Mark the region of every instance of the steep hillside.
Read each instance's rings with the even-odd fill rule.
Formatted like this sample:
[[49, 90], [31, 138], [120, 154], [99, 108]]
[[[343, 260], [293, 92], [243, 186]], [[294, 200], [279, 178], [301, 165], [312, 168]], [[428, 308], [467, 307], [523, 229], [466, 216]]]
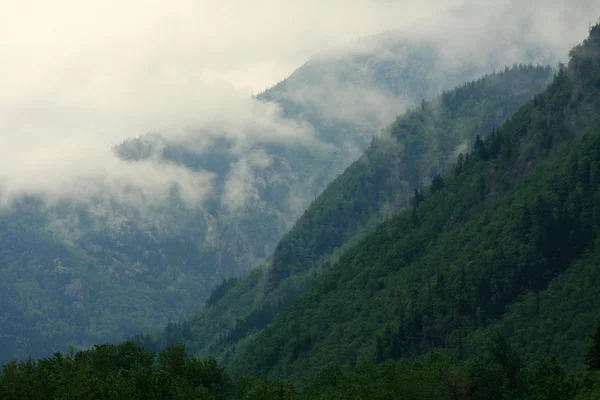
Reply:
[[518, 66], [498, 74], [490, 75], [443, 94], [400, 117], [374, 141], [364, 155], [328, 186], [324, 193], [317, 197], [292, 229], [279, 243], [272, 258], [245, 278], [238, 281], [227, 281], [216, 289], [203, 310], [180, 326], [170, 326], [161, 337], [138, 339], [155, 349], [184, 338], [192, 352], [204, 355], [218, 355], [226, 360], [237, 344], [241, 344], [257, 330], [263, 327], [279, 312], [288, 307], [293, 299], [308, 288], [317, 275], [327, 268], [345, 243], [356, 240], [363, 234], [371, 230], [386, 217], [406, 207], [415, 190], [446, 168], [456, 155], [475, 139], [478, 132], [489, 132], [546, 86], [551, 73], [550, 68]]
[[[163, 200], [148, 199], [136, 191], [135, 182], [121, 194], [107, 191], [93, 198], [75, 199], [65, 195], [51, 202], [43, 197], [22, 198], [0, 212], [6, 221], [0, 278], [5, 290], [0, 299], [1, 358], [48, 354], [67, 345], [88, 346], [94, 342], [120, 339], [141, 331], [152, 331], [199, 309], [214, 287], [225, 278], [246, 273], [255, 263], [271, 254], [276, 244], [314, 197], [367, 146], [372, 136], [398, 112], [430, 95], [431, 91], [454, 86], [498, 65], [494, 62], [475, 65], [468, 59], [448, 67], [441, 64], [434, 45], [405, 41], [399, 47], [397, 40], [357, 54], [330, 56], [310, 61], [287, 80], [259, 96], [259, 101], [274, 101], [292, 126], [308, 125], [315, 133], [314, 143], [300, 144], [279, 139], [279, 132], [238, 132], [222, 132], [217, 128], [192, 132], [181, 140], [157, 135], [148, 135], [117, 145], [114, 152], [133, 165], [179, 168], [178, 173], [186, 178], [180, 186], [174, 185]], [[211, 173], [211, 191], [202, 202], [190, 201], [189, 195], [205, 191], [202, 178]]]
[[[264, 373], [274, 377], [289, 377], [300, 382], [313, 375], [324, 365], [334, 361], [351, 367], [361, 360], [382, 361], [386, 359], [416, 356], [431, 348], [442, 347], [454, 350], [460, 359], [465, 355], [465, 335], [503, 316], [506, 307], [528, 291], [540, 291], [582, 257], [586, 249], [593, 249], [599, 226], [597, 201], [600, 191], [600, 181], [597, 167], [600, 163], [600, 26], [595, 25], [584, 43], [573, 49], [568, 67], [561, 66], [552, 84], [484, 140], [477, 137], [472, 151], [459, 155], [453, 172], [433, 181], [428, 190], [416, 192], [410, 209], [385, 222], [358, 244], [345, 251], [334, 265], [322, 274], [309, 291], [293, 302], [292, 307], [279, 315], [229, 360], [235, 373]], [[588, 332], [595, 321], [585, 320]]]
[[289, 233], [284, 236], [274, 251], [271, 281], [274, 285], [290, 274], [311, 268], [321, 256], [328, 254], [356, 235], [369, 223], [376, 223], [406, 207], [411, 195], [447, 167], [450, 160], [470, 145], [478, 133], [488, 132], [510, 116], [536, 93], [544, 89], [551, 73], [549, 68], [533, 68], [518, 66], [499, 74], [490, 75], [446, 93], [399, 118], [371, 145], [360, 159], [354, 163], [313, 202]]

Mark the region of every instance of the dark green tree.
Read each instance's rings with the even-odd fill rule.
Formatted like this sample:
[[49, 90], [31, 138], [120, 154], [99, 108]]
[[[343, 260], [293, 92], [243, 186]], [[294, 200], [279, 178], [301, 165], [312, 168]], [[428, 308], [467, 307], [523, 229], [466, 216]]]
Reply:
[[600, 324], [597, 324], [593, 333], [589, 337], [589, 344], [586, 352], [585, 359], [588, 370], [600, 370]]

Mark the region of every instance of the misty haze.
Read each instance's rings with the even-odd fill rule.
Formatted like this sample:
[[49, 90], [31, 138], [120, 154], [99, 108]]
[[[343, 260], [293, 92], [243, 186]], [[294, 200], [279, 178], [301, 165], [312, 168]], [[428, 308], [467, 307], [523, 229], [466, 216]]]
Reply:
[[438, 398], [591, 399], [600, 395], [600, 269], [600, 217], [600, 2], [588, 0], [450, 0], [254, 1], [97, 2], [5, 0], [0, 11], [0, 265], [0, 399], [43, 398], [338, 399]]

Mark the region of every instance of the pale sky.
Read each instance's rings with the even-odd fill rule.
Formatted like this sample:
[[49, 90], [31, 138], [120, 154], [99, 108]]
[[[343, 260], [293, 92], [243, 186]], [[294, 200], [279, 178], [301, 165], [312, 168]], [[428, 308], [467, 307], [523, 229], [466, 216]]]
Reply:
[[[139, 172], [128, 170], [110, 157], [109, 147], [126, 138], [157, 130], [176, 134], [184, 129], [201, 127], [218, 117], [223, 127], [268, 126], [278, 133], [277, 137], [307, 137], [311, 130], [281, 119], [276, 108], [254, 104], [249, 96], [283, 79], [315, 53], [345, 46], [356, 38], [396, 29], [403, 29], [437, 32], [447, 30], [443, 36], [452, 37], [457, 48], [489, 29], [513, 31], [518, 24], [531, 24], [528, 31], [532, 38], [549, 41], [564, 51], [584, 38], [589, 24], [600, 16], [600, 2], [585, 0], [522, 1], [410, 0], [195, 0], [112, 0], [92, 1], [70, 0], [0, 0], [0, 183], [16, 192], [38, 188], [45, 190], [68, 184], [75, 174], [94, 173], [106, 178], [140, 180]], [[149, 167], [144, 174], [154, 177], [157, 173]], [[477, 45], [490, 45], [488, 39], [482, 39]]]

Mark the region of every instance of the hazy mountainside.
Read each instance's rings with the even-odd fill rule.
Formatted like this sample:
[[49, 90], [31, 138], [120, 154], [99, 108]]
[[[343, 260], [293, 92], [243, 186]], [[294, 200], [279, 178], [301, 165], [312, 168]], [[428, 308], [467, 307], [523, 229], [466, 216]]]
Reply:
[[323, 193], [314, 200], [292, 229], [279, 243], [272, 257], [264, 265], [238, 281], [228, 280], [214, 290], [204, 309], [180, 325], [170, 325], [162, 336], [139, 338], [152, 348], [187, 340], [190, 351], [203, 355], [217, 355], [224, 360], [258, 330], [268, 324], [277, 313], [288, 307], [293, 299], [308, 288], [315, 277], [330, 265], [333, 255], [342, 251], [340, 247], [374, 228], [386, 217], [406, 207], [415, 190], [446, 168], [456, 155], [474, 141], [478, 132], [489, 132], [547, 86], [552, 72], [548, 67], [516, 66], [501, 73], [489, 75], [448, 92], [400, 117], [376, 138], [362, 157], [331, 183]]
[[[248, 341], [228, 362], [235, 373], [263, 373], [276, 378], [288, 378], [301, 382], [315, 375], [322, 366], [332, 362], [352, 367], [362, 360], [377, 361], [417, 356], [432, 348], [441, 347], [451, 350], [459, 359], [467, 356], [472, 342], [466, 339], [468, 335], [502, 317], [506, 308], [526, 293], [542, 291], [565, 271], [582, 271], [582, 263], [593, 262], [600, 215], [600, 119], [600, 25], [595, 25], [582, 45], [573, 49], [568, 67], [561, 66], [552, 84], [482, 141], [477, 137], [472, 151], [460, 155], [453, 171], [433, 181], [429, 189], [416, 192], [410, 208], [385, 222], [358, 244], [345, 251], [331, 268], [325, 271], [306, 293], [294, 301], [291, 308], [275, 317], [271, 324]], [[550, 340], [570, 348], [572, 354], [580, 354], [580, 342], [566, 342], [560, 324], [546, 323], [540, 307], [538, 327], [541, 341]], [[590, 331], [595, 321], [585, 315], [569, 316], [583, 319], [568, 334], [577, 338], [578, 330]], [[576, 310], [575, 304], [586, 299], [576, 297], [562, 299], [566, 307]], [[505, 329], [532, 332], [505, 320]], [[568, 297], [569, 291], [562, 279], [554, 281]], [[554, 286], [547, 293], [561, 293]]]
[[[257, 261], [271, 254], [277, 242], [316, 195], [365, 148], [374, 134], [397, 113], [437, 90], [454, 86], [503, 64], [474, 62], [467, 59], [448, 68], [441, 63], [433, 44], [405, 41], [401, 45], [388, 43], [350, 55], [321, 57], [310, 61], [285, 81], [259, 96], [262, 101], [272, 100], [281, 106], [283, 115], [301, 125], [309, 125], [315, 132], [314, 140], [303, 144], [265, 137], [248, 132], [197, 131], [176, 140], [157, 134], [146, 135], [117, 145], [114, 150], [119, 157], [132, 164], [182, 167], [189, 178], [182, 178], [183, 185], [174, 184], [166, 200], [155, 200], [137, 192], [135, 185], [115, 197], [111, 191], [84, 201], [64, 197], [58, 202], [35, 196], [23, 197], [0, 213], [5, 220], [0, 275], [4, 290], [0, 299], [0, 339], [0, 358], [46, 354], [69, 344], [87, 346], [94, 342], [120, 339], [141, 331], [151, 331], [200, 308], [214, 286], [224, 278], [244, 274]], [[205, 190], [195, 174], [212, 174], [210, 193], [200, 202], [189, 195]]]
[[396, 213], [407, 205], [414, 190], [420, 188], [444, 170], [455, 156], [469, 146], [479, 132], [488, 132], [510, 116], [536, 93], [544, 89], [549, 81], [551, 73], [550, 68], [535, 68], [519, 66], [499, 74], [489, 75], [446, 93], [399, 118], [380, 135], [358, 161], [354, 163], [313, 202], [289, 233], [284, 236], [274, 250], [270, 283], [276, 284], [282, 279], [294, 273], [311, 268], [320, 257], [330, 253], [365, 228], [368, 223], [374, 224]]

